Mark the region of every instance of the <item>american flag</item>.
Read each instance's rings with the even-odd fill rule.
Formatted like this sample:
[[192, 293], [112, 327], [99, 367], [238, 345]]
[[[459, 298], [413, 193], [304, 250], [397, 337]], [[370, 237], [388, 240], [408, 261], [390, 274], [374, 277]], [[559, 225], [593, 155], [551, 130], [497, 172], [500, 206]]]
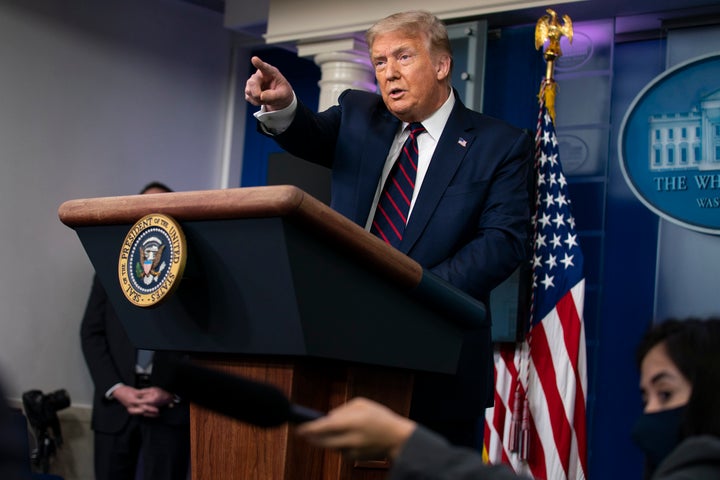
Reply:
[[554, 120], [546, 107], [545, 94], [554, 94], [554, 83], [550, 80], [542, 83], [536, 138], [535, 166], [537, 175], [536, 206], [533, 221], [534, 233], [530, 319], [524, 342], [499, 346], [495, 352], [495, 406], [487, 411], [485, 420], [484, 453], [489, 463], [507, 463], [518, 473], [525, 473], [537, 479], [560, 480], [586, 479], [586, 421], [585, 398], [587, 390], [586, 352], [583, 319], [584, 289], [583, 260], [571, 211], [566, 179], [561, 168]]

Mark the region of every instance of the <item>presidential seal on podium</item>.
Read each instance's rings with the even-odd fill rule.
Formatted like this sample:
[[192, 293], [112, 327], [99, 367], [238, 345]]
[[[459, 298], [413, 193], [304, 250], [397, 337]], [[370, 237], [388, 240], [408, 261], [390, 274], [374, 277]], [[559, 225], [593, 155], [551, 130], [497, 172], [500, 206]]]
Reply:
[[179, 224], [172, 217], [162, 214], [149, 214], [140, 219], [133, 225], [123, 241], [118, 263], [118, 276], [121, 288], [128, 301], [140, 307], [149, 307], [157, 305], [167, 298], [179, 284], [186, 264], [187, 250], [185, 236]]

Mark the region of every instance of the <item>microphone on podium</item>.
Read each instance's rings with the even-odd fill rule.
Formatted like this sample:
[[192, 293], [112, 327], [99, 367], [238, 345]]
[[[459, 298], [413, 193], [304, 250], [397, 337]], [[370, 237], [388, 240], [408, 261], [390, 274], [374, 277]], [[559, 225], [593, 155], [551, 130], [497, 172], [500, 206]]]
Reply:
[[272, 427], [287, 423], [301, 423], [319, 418], [325, 414], [312, 409], [291, 403], [284, 393], [273, 385], [252, 380], [196, 364], [186, 360], [175, 360], [170, 363], [167, 390], [179, 395], [182, 399], [195, 403], [205, 408], [246, 423], [262, 427]]

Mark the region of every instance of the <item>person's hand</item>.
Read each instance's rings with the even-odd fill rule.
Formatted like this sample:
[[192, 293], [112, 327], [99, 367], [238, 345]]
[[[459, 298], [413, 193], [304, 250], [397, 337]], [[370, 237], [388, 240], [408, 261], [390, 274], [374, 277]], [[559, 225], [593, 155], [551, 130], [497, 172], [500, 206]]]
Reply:
[[264, 106], [267, 111], [273, 111], [280, 110], [287, 107], [292, 103], [293, 97], [293, 90], [289, 83], [276, 67], [264, 62], [258, 56], [253, 56], [250, 61], [257, 70], [246, 82], [245, 93], [245, 99], [250, 103], [256, 106]]
[[[147, 402], [143, 397], [143, 391], [126, 385], [122, 385], [113, 391], [112, 396], [125, 407], [130, 415], [146, 415], [148, 412], [148, 407]], [[152, 407], [149, 413], [152, 414]], [[157, 411], [156, 407], [153, 409]]]
[[174, 395], [159, 387], [152, 386], [141, 390], [140, 391], [143, 401], [146, 405], [150, 405], [158, 407], [169, 405], [174, 403]]
[[126, 385], [122, 385], [113, 391], [113, 397], [125, 407], [130, 415], [140, 415], [148, 417], [157, 417], [159, 414], [159, 407], [171, 404], [174, 400], [174, 396], [170, 393], [158, 387], [152, 387], [141, 389], [137, 389]]
[[345, 456], [351, 459], [381, 459], [386, 457], [395, 458], [416, 427], [416, 423], [397, 414], [385, 406], [368, 399], [358, 397], [329, 412], [327, 416], [298, 426], [296, 432], [314, 445], [341, 450]]

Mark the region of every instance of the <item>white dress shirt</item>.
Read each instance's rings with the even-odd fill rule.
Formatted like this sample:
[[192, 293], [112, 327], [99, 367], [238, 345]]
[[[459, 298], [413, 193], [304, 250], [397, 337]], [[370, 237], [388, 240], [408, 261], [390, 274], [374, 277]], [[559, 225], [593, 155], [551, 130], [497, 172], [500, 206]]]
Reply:
[[[426, 131], [417, 137], [418, 147], [418, 161], [415, 184], [409, 212], [407, 218], [408, 222], [438, 142], [446, 124], [455, 102], [454, 94], [452, 92], [444, 104], [434, 113], [429, 117], [421, 122]], [[385, 182], [409, 134], [408, 123], [404, 121], [396, 134], [386, 159], [382, 174], [377, 186], [371, 209], [365, 227], [369, 231], [374, 217], [376, 208]]]

